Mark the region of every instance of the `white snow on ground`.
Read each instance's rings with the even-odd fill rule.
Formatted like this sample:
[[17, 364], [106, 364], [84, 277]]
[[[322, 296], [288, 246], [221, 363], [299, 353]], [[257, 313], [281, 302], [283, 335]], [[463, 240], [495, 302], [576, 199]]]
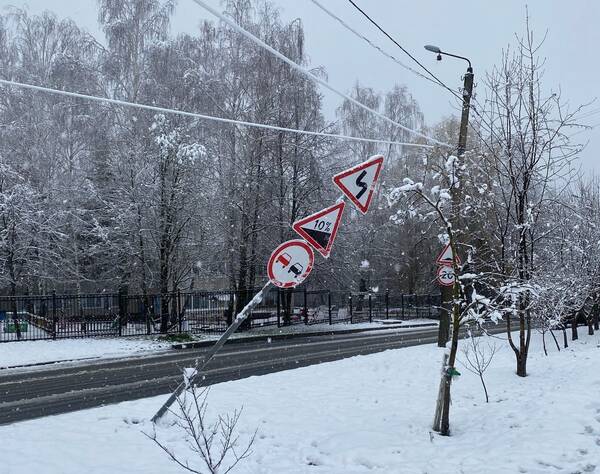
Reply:
[[[528, 378], [518, 378], [514, 373], [514, 355], [504, 344], [486, 373], [491, 402], [486, 404], [478, 378], [465, 370], [453, 385], [453, 400], [451, 415], [452, 436], [445, 438], [430, 432], [442, 353], [435, 345], [406, 348], [221, 384], [212, 388], [209, 397], [209, 417], [244, 406], [241, 422], [242, 437], [246, 439], [258, 428], [253, 454], [233, 472], [240, 473], [324, 473], [331, 474], [364, 473], [479, 473], [493, 474], [524, 473], [539, 474], [552, 472], [577, 473], [600, 471], [600, 337], [584, 337], [559, 353], [549, 344], [550, 356], [544, 357], [539, 339], [537, 335], [532, 342]], [[48, 474], [115, 474], [126, 473], [167, 474], [184, 472], [164, 455], [141, 431], [152, 432], [149, 418], [164, 400], [163, 396], [0, 427], [2, 472], [9, 474], [28, 474], [36, 472]], [[193, 464], [195, 457], [186, 446], [180, 433], [163, 423], [159, 428], [158, 437]]]
[[0, 368], [48, 362], [94, 358], [103, 358], [134, 355], [147, 352], [171, 348], [171, 343], [143, 338], [83, 338], [81, 339], [68, 339], [10, 342], [0, 344]]

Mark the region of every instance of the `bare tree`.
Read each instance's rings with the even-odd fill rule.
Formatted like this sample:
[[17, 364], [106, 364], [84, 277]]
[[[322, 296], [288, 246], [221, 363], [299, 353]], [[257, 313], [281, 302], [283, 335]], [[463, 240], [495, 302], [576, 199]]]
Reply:
[[[527, 16], [525, 36], [517, 39], [516, 51], [505, 50], [501, 64], [488, 75], [487, 82], [488, 97], [486, 103], [487, 124], [491, 126], [490, 136], [484, 140], [486, 151], [485, 166], [497, 196], [494, 202], [494, 231], [491, 235], [495, 241], [494, 265], [505, 280], [526, 287], [535, 279], [537, 268], [536, 252], [547, 232], [539, 224], [550, 201], [552, 190], [556, 196], [563, 187], [567, 187], [572, 175], [572, 163], [583, 147], [571, 142], [567, 132], [571, 128], [577, 126], [576, 119], [581, 107], [569, 110], [559, 92], [546, 93], [542, 81], [544, 61], [538, 54], [543, 42], [535, 39]], [[513, 316], [507, 316], [507, 332], [509, 343], [516, 357], [517, 375], [526, 376], [532, 325], [532, 294], [528, 291], [519, 291]], [[513, 317], [518, 320], [519, 340], [513, 341]]]
[[184, 435], [186, 444], [198, 459], [196, 460], [184, 459], [159, 439], [155, 427], [152, 434], [143, 433], [162, 449], [172, 461], [187, 471], [196, 474], [203, 473], [197, 465], [199, 460], [211, 474], [225, 474], [230, 472], [242, 461], [252, 454], [251, 448], [255, 440], [256, 430], [248, 442], [240, 446], [240, 436], [237, 430], [238, 424], [242, 413], [241, 409], [225, 415], [218, 415], [215, 421], [209, 422], [207, 415], [209, 388], [199, 388], [191, 386], [177, 399], [179, 410], [169, 411], [175, 420], [170, 428], [181, 431]]
[[[490, 402], [487, 387], [484, 380], [484, 374], [492, 361], [498, 349], [496, 342], [490, 342], [489, 336], [475, 336], [470, 328], [468, 331], [468, 340], [467, 344], [463, 346], [462, 352], [464, 356], [464, 362], [461, 361], [462, 365], [468, 370], [479, 377], [485, 394], [486, 403]], [[485, 346], [481, 341], [485, 338]]]

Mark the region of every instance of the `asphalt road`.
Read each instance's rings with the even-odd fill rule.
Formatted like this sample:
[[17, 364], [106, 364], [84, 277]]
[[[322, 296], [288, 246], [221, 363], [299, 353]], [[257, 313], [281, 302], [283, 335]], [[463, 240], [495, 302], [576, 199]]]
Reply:
[[[195, 359], [201, 358], [207, 348], [190, 350], [170, 351], [151, 355], [65, 366], [58, 366], [41, 370], [0, 374], [0, 425], [114, 403], [170, 393], [182, 379], [182, 368], [195, 366]], [[346, 334], [300, 337], [293, 339], [240, 343], [225, 346], [210, 363], [205, 374], [206, 385], [331, 361], [362, 354], [368, 354], [391, 349], [437, 342], [437, 327], [400, 332], [391, 330]], [[492, 332], [499, 332], [502, 328], [493, 328]]]

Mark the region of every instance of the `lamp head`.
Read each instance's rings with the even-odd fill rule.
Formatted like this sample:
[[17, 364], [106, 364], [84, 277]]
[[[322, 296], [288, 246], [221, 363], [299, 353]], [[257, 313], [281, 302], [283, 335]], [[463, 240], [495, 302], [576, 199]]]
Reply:
[[424, 48], [429, 51], [435, 53], [439, 54], [441, 53], [441, 49], [439, 47], [432, 45], [425, 45]]

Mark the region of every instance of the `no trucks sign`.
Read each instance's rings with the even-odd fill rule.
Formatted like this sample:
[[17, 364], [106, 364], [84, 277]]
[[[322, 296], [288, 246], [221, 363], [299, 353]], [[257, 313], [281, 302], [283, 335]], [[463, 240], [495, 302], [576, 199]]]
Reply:
[[267, 272], [271, 283], [280, 288], [291, 288], [296, 286], [303, 282], [308, 276], [313, 268], [314, 260], [314, 253], [311, 247], [303, 240], [292, 240], [285, 242], [275, 249], [271, 255], [267, 267]]

